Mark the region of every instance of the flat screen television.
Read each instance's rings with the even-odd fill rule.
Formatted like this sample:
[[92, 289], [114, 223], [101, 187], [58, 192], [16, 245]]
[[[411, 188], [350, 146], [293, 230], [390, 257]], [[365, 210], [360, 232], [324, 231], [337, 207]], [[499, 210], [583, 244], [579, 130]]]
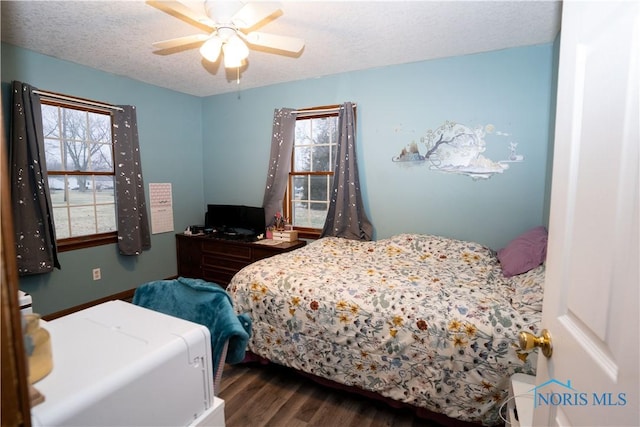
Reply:
[[241, 205], [213, 204], [208, 204], [205, 219], [205, 229], [215, 233], [250, 236], [256, 236], [265, 232], [266, 228], [265, 219], [265, 211], [263, 207], [256, 207]]

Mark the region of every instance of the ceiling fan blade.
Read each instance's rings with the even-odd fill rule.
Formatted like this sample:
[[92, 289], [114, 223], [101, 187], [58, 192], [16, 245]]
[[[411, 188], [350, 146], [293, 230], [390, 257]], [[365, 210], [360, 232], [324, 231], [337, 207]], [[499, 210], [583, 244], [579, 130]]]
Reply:
[[280, 4], [278, 3], [264, 2], [266, 3], [248, 3], [239, 10], [232, 18], [232, 23], [240, 29], [249, 29], [268, 17], [280, 11]]
[[181, 37], [153, 43], [152, 46], [158, 49], [170, 49], [186, 45], [193, 44], [207, 40], [210, 36], [206, 34], [197, 34], [193, 35]]
[[200, 13], [190, 8], [178, 1], [169, 1], [147, 0], [146, 3], [171, 15], [205, 30], [210, 31], [214, 29], [216, 25], [216, 23], [204, 14], [204, 10]]
[[275, 49], [294, 53], [298, 53], [303, 49], [305, 44], [304, 40], [298, 38], [278, 35], [260, 32], [251, 32], [245, 35], [240, 32], [237, 33], [244, 36], [245, 40], [252, 45]]

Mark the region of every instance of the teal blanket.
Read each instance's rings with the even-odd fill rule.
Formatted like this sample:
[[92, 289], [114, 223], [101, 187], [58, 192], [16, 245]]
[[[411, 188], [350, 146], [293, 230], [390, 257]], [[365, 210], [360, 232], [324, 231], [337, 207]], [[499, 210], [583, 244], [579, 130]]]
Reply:
[[225, 361], [232, 364], [241, 362], [244, 358], [249, 338], [251, 334], [251, 318], [246, 314], [236, 315], [233, 309], [232, 301], [226, 291], [219, 285], [201, 280], [180, 277], [174, 280], [161, 280], [147, 283], [137, 288], [134, 295], [133, 303], [146, 308], [206, 326], [210, 330], [214, 375], [218, 367], [224, 344], [228, 339], [229, 343]]

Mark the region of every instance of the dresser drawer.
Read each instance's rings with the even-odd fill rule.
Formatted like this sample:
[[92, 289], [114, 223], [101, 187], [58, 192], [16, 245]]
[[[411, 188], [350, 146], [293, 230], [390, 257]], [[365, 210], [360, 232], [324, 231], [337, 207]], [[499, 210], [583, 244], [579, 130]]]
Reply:
[[222, 241], [212, 240], [204, 244], [202, 249], [205, 256], [208, 254], [214, 254], [218, 257], [222, 256], [226, 258], [233, 257], [243, 259], [250, 261], [251, 259], [251, 246], [244, 244], [240, 245]]
[[253, 249], [253, 253], [252, 260], [255, 261], [270, 257], [278, 254], [283, 252], [276, 252], [269, 248], [263, 248], [259, 247]]
[[265, 245], [258, 243], [214, 239], [206, 236], [192, 236], [176, 234], [178, 270], [179, 274], [184, 276], [203, 279], [226, 287], [237, 272], [246, 266], [260, 259], [296, 249], [305, 245], [306, 241], [284, 242], [277, 245]]
[[224, 257], [217, 255], [211, 255], [206, 253], [203, 255], [202, 268], [213, 268], [234, 270], [237, 271], [249, 264], [249, 260], [237, 259]]
[[216, 268], [206, 268], [206, 267], [202, 269], [202, 278], [206, 281], [218, 284], [225, 288], [229, 283], [237, 271], [238, 270], [228, 270]]

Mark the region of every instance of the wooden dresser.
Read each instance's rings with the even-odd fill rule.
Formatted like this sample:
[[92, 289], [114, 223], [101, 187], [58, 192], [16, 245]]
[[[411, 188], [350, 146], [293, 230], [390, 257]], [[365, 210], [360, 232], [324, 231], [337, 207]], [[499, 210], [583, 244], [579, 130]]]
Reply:
[[268, 245], [252, 242], [245, 242], [233, 240], [216, 239], [205, 235], [195, 236], [189, 236], [182, 234], [176, 234], [177, 261], [178, 275], [183, 277], [198, 278], [213, 282], [226, 287], [234, 275], [242, 268], [258, 260], [282, 253], [291, 251], [304, 246], [306, 242], [301, 240], [290, 242], [283, 242], [276, 245]]

